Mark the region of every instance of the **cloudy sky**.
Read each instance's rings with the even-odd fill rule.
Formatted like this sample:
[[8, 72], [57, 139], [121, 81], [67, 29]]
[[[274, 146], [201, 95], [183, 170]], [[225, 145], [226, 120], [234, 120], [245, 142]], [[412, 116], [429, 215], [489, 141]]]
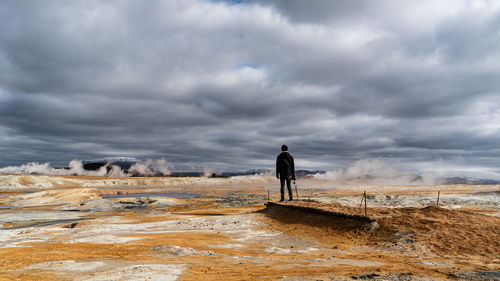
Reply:
[[363, 158], [384, 159], [418, 171], [446, 169], [500, 173], [500, 1], [434, 1], [367, 0], [351, 1], [316, 0], [238, 1], [168, 0], [162, 1], [6, 1], [0, 2], [0, 167], [34, 161], [65, 165], [72, 159], [88, 159], [106, 156], [130, 156], [142, 159], [164, 157], [178, 168], [200, 170], [203, 164], [222, 170], [241, 170], [272, 167], [282, 143], [288, 144], [299, 168], [337, 169]]

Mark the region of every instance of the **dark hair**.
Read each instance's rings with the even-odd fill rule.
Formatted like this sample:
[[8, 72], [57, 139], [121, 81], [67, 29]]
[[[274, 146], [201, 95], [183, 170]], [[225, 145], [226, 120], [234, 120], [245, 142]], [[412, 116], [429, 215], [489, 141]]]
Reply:
[[281, 147], [281, 151], [288, 151], [288, 146], [286, 145], [282, 145]]

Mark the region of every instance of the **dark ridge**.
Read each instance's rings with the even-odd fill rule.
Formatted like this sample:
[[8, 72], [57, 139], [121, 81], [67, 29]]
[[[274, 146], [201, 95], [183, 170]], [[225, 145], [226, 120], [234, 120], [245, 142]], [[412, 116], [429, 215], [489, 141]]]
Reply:
[[270, 209], [275, 208], [281, 208], [298, 211], [305, 213], [313, 214], [318, 215], [329, 217], [345, 219], [354, 220], [363, 222], [370, 223], [375, 220], [371, 218], [366, 216], [359, 215], [355, 215], [342, 213], [329, 211], [316, 208], [301, 206], [294, 205], [280, 204], [272, 202], [267, 202], [266, 207]]
[[116, 166], [120, 167], [124, 171], [128, 171], [133, 165], [139, 163], [143, 162], [135, 158], [129, 157], [106, 157], [106, 158], [82, 161], [83, 167], [86, 170], [98, 170], [105, 166], [109, 172], [112, 168], [112, 166]]
[[443, 180], [445, 184], [470, 184], [485, 185], [489, 185], [500, 184], [500, 180], [482, 179], [473, 179], [462, 177], [451, 177], [447, 178], [444, 178]]

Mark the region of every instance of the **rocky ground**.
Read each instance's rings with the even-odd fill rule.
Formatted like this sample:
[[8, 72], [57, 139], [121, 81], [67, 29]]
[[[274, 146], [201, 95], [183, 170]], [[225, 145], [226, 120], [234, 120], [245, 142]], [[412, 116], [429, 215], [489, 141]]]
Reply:
[[[376, 221], [367, 223], [315, 215], [287, 209], [266, 209], [265, 202], [278, 200], [278, 183], [271, 178], [253, 177], [227, 179], [183, 178], [101, 178], [0, 175], [0, 280], [449, 280], [500, 280], [500, 212], [499, 186], [334, 186], [325, 181], [302, 180], [298, 182], [299, 197], [306, 201], [286, 203], [352, 214], [364, 214], [364, 208], [359, 208], [362, 192], [367, 190], [367, 214]], [[436, 207], [437, 191], [440, 191], [440, 207]]]

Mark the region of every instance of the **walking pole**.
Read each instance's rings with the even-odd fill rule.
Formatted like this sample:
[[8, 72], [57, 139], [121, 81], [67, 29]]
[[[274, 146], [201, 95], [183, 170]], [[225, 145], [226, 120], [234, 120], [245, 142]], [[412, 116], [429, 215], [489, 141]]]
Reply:
[[364, 205], [365, 208], [365, 216], [367, 216], [367, 200], [366, 191], [364, 191], [364, 196], [365, 200], [364, 198], [365, 206]]
[[364, 192], [362, 198], [361, 203], [360, 201], [360, 206], [359, 206], [361, 209], [364, 200], [367, 200], [365, 199], [366, 193], [367, 192]]
[[437, 201], [436, 206], [439, 206], [439, 203], [440, 191], [438, 191]]
[[294, 183], [296, 194], [297, 200], [298, 202], [299, 198], [298, 194], [296, 181], [294, 179]]

